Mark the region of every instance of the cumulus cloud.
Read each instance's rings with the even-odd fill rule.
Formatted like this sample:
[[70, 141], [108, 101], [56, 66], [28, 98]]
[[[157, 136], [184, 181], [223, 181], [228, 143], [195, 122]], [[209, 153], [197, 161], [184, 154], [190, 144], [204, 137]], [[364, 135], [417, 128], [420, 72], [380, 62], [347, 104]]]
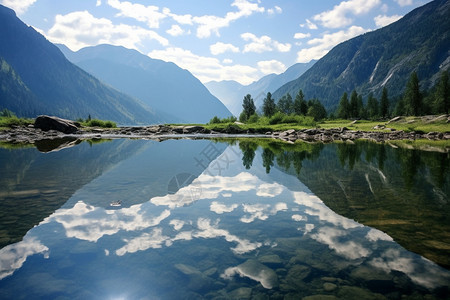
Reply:
[[265, 11], [265, 8], [259, 6], [259, 3], [254, 3], [247, 0], [236, 0], [230, 5], [235, 7], [239, 10], [234, 12], [229, 12], [223, 17], [211, 15], [197, 16], [192, 19], [194, 23], [198, 25], [197, 30], [197, 38], [205, 38], [210, 37], [213, 32], [216, 36], [220, 36], [219, 29], [229, 26], [231, 22], [235, 21], [243, 17], [247, 17], [255, 13], [261, 13]]
[[404, 6], [412, 5], [413, 4], [413, 0], [395, 0], [395, 2], [396, 2], [401, 6], [403, 7]]
[[170, 9], [166, 8], [163, 8], [163, 13], [169, 17], [171, 17], [173, 20], [182, 25], [191, 25], [193, 24], [192, 19], [192, 15], [188, 14], [182, 15], [178, 15], [171, 12]]
[[329, 52], [329, 50], [338, 44], [344, 41], [368, 31], [362, 27], [356, 26], [351, 26], [348, 30], [343, 30], [333, 33], [325, 34], [320, 38], [316, 38], [308, 41], [307, 44], [311, 46], [310, 48], [305, 48], [301, 50], [297, 53], [297, 62], [306, 63], [314, 59], [319, 59]]
[[164, 13], [159, 11], [159, 7], [151, 5], [147, 6], [141, 4], [137, 4], [126, 1], [121, 2], [118, 0], [108, 0], [108, 4], [115, 9], [120, 10], [117, 16], [124, 17], [129, 17], [145, 23], [151, 28], [159, 28], [160, 22], [163, 19], [167, 17]]
[[178, 25], [172, 25], [170, 29], [166, 31], [169, 35], [174, 36], [178, 36], [182, 35], [185, 31]]
[[213, 55], [218, 55], [227, 52], [227, 51], [237, 53], [239, 52], [239, 48], [231, 44], [227, 43], [218, 42], [210, 46], [210, 50]]
[[383, 27], [388, 25], [398, 20], [403, 17], [400, 15], [395, 15], [389, 16], [383, 15], [379, 15], [374, 18], [374, 21], [377, 27]]
[[238, 204], [234, 204], [227, 206], [226, 204], [220, 203], [216, 201], [213, 201], [210, 206], [210, 210], [218, 214], [228, 213], [233, 211], [234, 210], [238, 207]]
[[46, 258], [50, 257], [49, 256], [49, 251], [48, 247], [44, 245], [38, 240], [34, 237], [25, 236], [23, 240], [17, 243], [12, 244], [0, 249], [0, 280], [8, 276], [13, 274], [16, 270], [21, 268], [29, 256], [40, 253]]
[[97, 8], [99, 5], [100, 7], [102, 3], [101, 0], [97, 0], [96, 4]]
[[120, 45], [128, 48], [137, 49], [140, 44], [145, 40], [154, 40], [164, 46], [168, 46], [168, 40], [161, 36], [156, 32], [139, 27], [122, 24], [116, 25], [111, 22], [111, 20], [104, 18], [96, 18], [87, 11], [78, 11], [63, 15], [56, 15], [53, 27], [49, 29], [46, 35], [48, 39], [55, 43], [60, 43], [64, 44], [75, 51], [87, 46], [92, 46], [100, 44], [105, 44]]
[[[263, 183], [258, 187], [256, 195], [262, 197], [274, 197], [282, 193], [284, 188], [283, 186], [277, 183]], [[273, 70], [281, 67], [283, 71], [285, 67], [282, 63], [281, 63], [275, 60], [270, 60], [272, 61], [263, 61], [258, 63], [258, 65], [262, 70], [264, 72], [263, 68], [265, 71], [269, 71], [271, 73], [277, 73], [273, 71]]]
[[295, 39], [302, 39], [310, 37], [312, 35], [309, 33], [295, 33], [294, 38]]
[[3, 5], [12, 9], [19, 15], [25, 13], [27, 9], [37, 1], [38, 0], [2, 0], [1, 3]]
[[362, 15], [367, 13], [375, 7], [381, 3], [381, 0], [350, 0], [348, 1], [344, 1], [337, 5], [331, 10], [323, 12], [314, 16], [313, 19], [314, 20], [321, 23], [324, 27], [331, 28], [337, 28], [346, 26], [350, 25], [353, 21], [348, 15]]
[[96, 242], [105, 235], [113, 235], [121, 230], [130, 231], [141, 230], [159, 225], [160, 222], [170, 216], [170, 210], [163, 210], [159, 215], [151, 208], [149, 203], [145, 203], [118, 210], [113, 214], [103, 208], [90, 206], [80, 200], [72, 208], [66, 209], [60, 209], [45, 220], [41, 224], [53, 221], [59, 223], [64, 227], [67, 237], [73, 237], [82, 240]]
[[284, 211], [288, 209], [286, 203], [280, 202], [274, 205], [257, 203], [259, 204], [243, 204], [243, 209], [246, 214], [240, 218], [240, 221], [244, 223], [250, 223], [258, 219], [263, 221], [267, 219], [271, 215], [276, 215], [280, 211]]
[[244, 48], [243, 53], [251, 52], [260, 53], [270, 51], [289, 52], [291, 48], [291, 44], [287, 43], [284, 44], [274, 40], [268, 36], [263, 36], [259, 37], [249, 32], [241, 34], [241, 38], [245, 41], [250, 41], [250, 43], [245, 45]]
[[163, 50], [155, 50], [147, 54], [151, 57], [167, 61], [173, 62], [179, 66], [190, 71], [202, 82], [206, 82], [214, 80], [218, 81], [227, 80], [236, 80], [243, 84], [248, 84], [258, 79], [258, 69], [249, 66], [236, 64], [234, 65], [223, 65], [218, 59], [211, 57], [200, 56], [193, 53], [191, 51], [175, 47], [170, 47]]

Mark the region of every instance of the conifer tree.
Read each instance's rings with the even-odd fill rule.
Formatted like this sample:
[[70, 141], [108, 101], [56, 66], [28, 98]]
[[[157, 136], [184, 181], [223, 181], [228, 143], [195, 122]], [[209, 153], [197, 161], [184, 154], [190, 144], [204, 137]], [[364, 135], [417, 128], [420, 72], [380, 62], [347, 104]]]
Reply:
[[256, 112], [256, 107], [252, 98], [250, 94], [248, 94], [244, 97], [243, 102], [243, 112], [245, 115], [246, 119], [247, 119]]
[[421, 114], [422, 110], [422, 96], [420, 92], [419, 84], [419, 80], [416, 72], [412, 72], [409, 80], [403, 97], [405, 108], [405, 115], [412, 115], [417, 116]]
[[272, 94], [269, 92], [268, 92], [266, 97], [263, 102], [263, 112], [264, 116], [269, 117], [270, 117], [275, 114], [276, 110], [276, 105], [273, 98], [272, 99]]
[[380, 102], [380, 114], [382, 118], [386, 118], [388, 116], [389, 110], [389, 105], [388, 92], [386, 87], [383, 88], [381, 99]]
[[338, 118], [344, 119], [348, 119], [349, 117], [349, 108], [348, 95], [345, 91], [341, 98], [339, 103], [338, 110], [337, 115], [338, 113]]
[[450, 111], [450, 84], [449, 80], [448, 71], [443, 71], [445, 72], [442, 72], [440, 80], [437, 86], [436, 93], [435, 91], [434, 109], [436, 113], [447, 113], [447, 115]]

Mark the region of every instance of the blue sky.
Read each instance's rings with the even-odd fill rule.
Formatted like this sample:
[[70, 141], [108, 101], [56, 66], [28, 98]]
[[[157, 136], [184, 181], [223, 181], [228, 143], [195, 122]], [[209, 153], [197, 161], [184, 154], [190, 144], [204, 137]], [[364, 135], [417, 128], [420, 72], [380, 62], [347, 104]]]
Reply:
[[19, 17], [47, 37], [51, 42], [64, 44], [75, 51], [83, 47], [106, 43], [135, 49], [151, 57], [173, 62], [183, 68], [187, 69], [203, 82], [226, 80], [235, 80], [243, 84], [248, 84], [270, 73], [281, 73], [296, 62], [308, 62], [312, 59], [318, 59], [324, 55], [334, 46], [350, 38], [386, 25], [398, 19], [410, 11], [430, 1], [426, 0], [325, 0], [315, 1], [307, 0], [138, 0], [0, 0], [2, 4], [15, 10]]

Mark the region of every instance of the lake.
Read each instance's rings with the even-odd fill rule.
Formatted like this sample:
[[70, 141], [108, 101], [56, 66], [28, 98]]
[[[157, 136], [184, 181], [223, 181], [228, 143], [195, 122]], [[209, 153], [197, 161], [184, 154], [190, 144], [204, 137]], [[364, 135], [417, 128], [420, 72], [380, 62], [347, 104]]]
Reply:
[[450, 154], [398, 148], [389, 145], [366, 142], [327, 144], [298, 143], [294, 145], [264, 139], [170, 140], [165, 141], [118, 139], [117, 140], [61, 141], [62, 145], [42, 143], [36, 147], [0, 147], [0, 299], [333, 299], [448, 299], [450, 295]]

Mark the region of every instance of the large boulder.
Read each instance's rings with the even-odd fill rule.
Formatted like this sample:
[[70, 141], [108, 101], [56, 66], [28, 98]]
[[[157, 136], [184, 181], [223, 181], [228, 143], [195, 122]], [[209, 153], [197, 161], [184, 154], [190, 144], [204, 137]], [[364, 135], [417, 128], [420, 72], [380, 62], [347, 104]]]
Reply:
[[62, 132], [68, 134], [75, 133], [79, 130], [78, 129], [76, 125], [75, 122], [69, 120], [63, 119], [54, 116], [50, 116], [42, 115], [36, 118], [34, 126], [36, 128], [38, 128], [44, 131], [54, 130]]

